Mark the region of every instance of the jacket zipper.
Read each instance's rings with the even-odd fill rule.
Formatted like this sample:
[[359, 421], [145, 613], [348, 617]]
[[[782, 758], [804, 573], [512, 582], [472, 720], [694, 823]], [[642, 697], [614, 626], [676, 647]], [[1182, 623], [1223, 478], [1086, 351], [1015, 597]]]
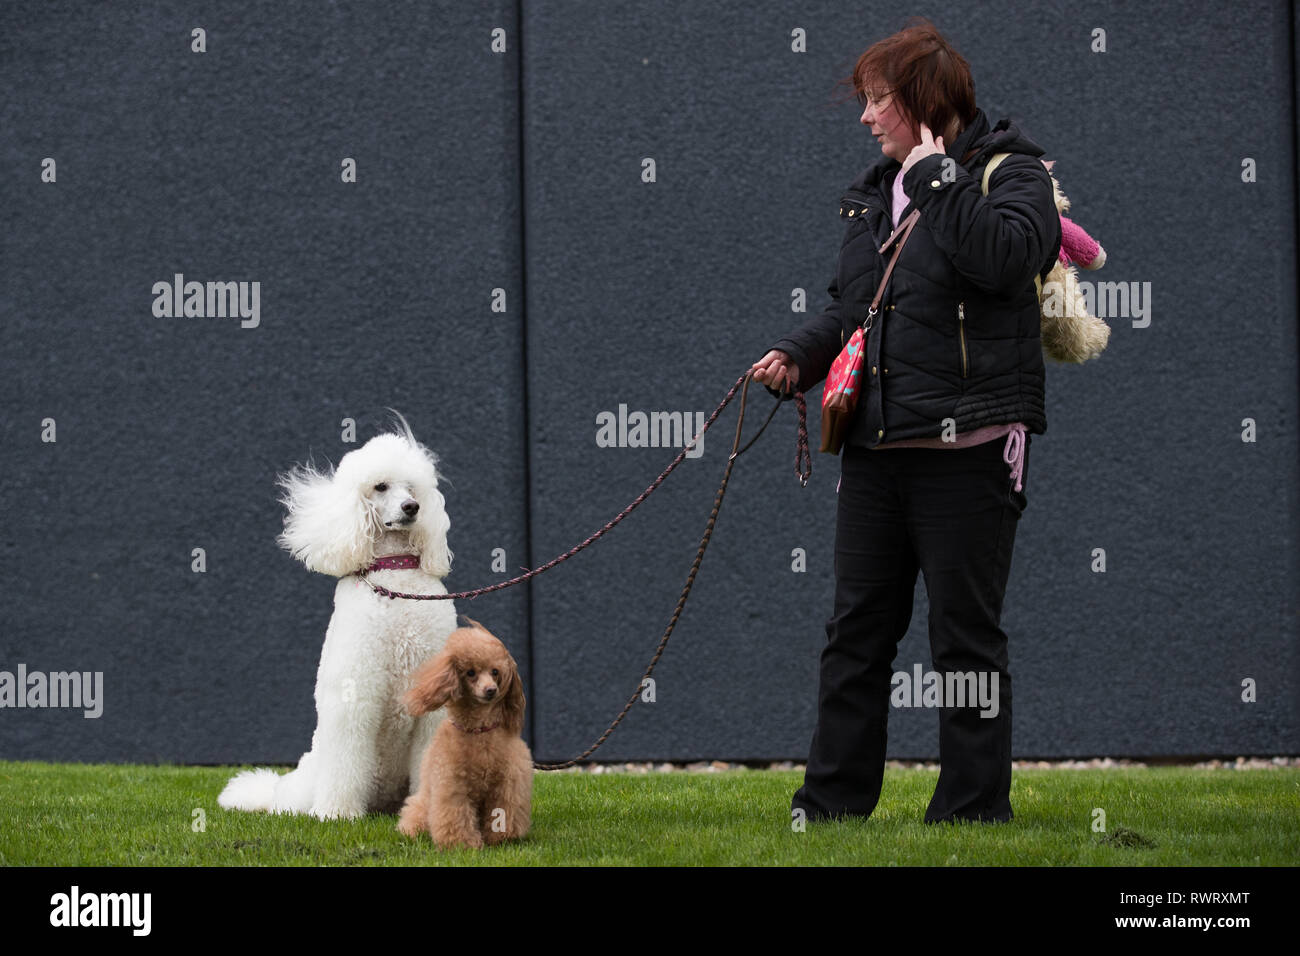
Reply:
[[960, 302], [958, 307], [959, 331], [962, 365], [962, 377], [966, 378], [968, 374], [968, 360], [966, 342], [964, 331], [964, 302]]

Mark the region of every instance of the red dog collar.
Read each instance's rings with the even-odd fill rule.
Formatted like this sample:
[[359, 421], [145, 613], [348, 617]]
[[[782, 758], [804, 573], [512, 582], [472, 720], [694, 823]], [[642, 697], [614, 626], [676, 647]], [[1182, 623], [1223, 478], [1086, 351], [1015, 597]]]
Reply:
[[387, 569], [418, 569], [420, 565], [420, 556], [415, 554], [394, 554], [380, 557], [362, 571], [361, 573]]
[[450, 723], [459, 730], [463, 732], [473, 734], [484, 733], [496, 729], [501, 725], [500, 722], [490, 725], [471, 730], [463, 727], [457, 723], [454, 719], [448, 718]]

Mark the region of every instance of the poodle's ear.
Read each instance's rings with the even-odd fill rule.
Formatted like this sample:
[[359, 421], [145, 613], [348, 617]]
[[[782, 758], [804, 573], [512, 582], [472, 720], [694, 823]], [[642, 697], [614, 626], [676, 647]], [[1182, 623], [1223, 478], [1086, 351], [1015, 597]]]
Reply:
[[503, 724], [508, 731], [517, 735], [522, 733], [524, 721], [526, 702], [517, 665], [510, 657], [510, 685], [502, 704]]
[[407, 713], [417, 716], [440, 709], [459, 693], [460, 687], [459, 676], [455, 668], [453, 654], [445, 650], [421, 666], [414, 676], [410, 690], [406, 694], [404, 702]]
[[410, 534], [411, 545], [421, 554], [421, 570], [438, 578], [444, 578], [450, 573], [453, 554], [448, 545], [448, 535], [450, 521], [445, 509], [445, 500], [442, 494], [435, 488], [422, 500], [418, 519]]
[[363, 489], [338, 479], [337, 474], [327, 475], [310, 466], [297, 466], [278, 480], [285, 493], [281, 499], [287, 510], [279, 543], [312, 570], [340, 578], [363, 568], [373, 561], [373, 517]]

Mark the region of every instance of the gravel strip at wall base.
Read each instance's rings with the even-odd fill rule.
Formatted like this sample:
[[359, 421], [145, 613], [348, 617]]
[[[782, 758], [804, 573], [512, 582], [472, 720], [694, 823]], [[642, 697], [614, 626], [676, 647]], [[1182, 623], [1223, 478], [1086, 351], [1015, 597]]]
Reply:
[[[1215, 759], [1200, 761], [1168, 761], [1148, 762], [1123, 758], [1103, 758], [1056, 760], [1027, 760], [1013, 761], [1013, 770], [1040, 769], [1073, 769], [1084, 770], [1137, 768], [1175, 766], [1199, 769], [1260, 770], [1300, 767], [1300, 757], [1290, 756], [1269, 757], [1238, 757], [1234, 759]], [[666, 762], [588, 763], [557, 772], [574, 773], [635, 773], [686, 772], [707, 773], [736, 770], [787, 770], [805, 771], [805, 764], [791, 761], [756, 763], [740, 763], [720, 761], [698, 761], [688, 763]], [[887, 769], [921, 770], [939, 771], [939, 762], [888, 760], [886, 764]]]

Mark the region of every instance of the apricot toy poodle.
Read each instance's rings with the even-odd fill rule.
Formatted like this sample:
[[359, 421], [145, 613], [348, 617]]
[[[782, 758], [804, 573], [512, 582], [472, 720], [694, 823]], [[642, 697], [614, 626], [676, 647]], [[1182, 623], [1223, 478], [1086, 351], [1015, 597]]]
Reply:
[[414, 839], [426, 831], [440, 848], [460, 846], [478, 848], [525, 836], [530, 825], [533, 768], [530, 750], [521, 738], [525, 700], [516, 663], [503, 644], [477, 622], [466, 618], [472, 626], [453, 630], [443, 651], [418, 668], [405, 699], [406, 710], [416, 717], [445, 707], [447, 716], [439, 726], [422, 761], [419, 789], [405, 800], [397, 830]]

